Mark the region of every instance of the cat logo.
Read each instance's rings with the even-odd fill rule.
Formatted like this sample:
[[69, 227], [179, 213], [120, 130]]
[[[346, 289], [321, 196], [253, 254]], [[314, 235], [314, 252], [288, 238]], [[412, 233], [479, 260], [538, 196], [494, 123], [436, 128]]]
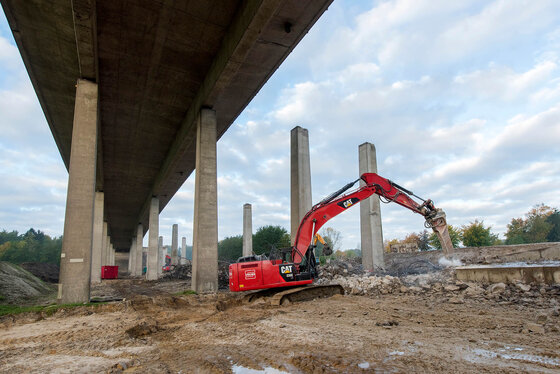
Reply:
[[292, 265], [288, 265], [286, 266], [281, 266], [281, 268], [280, 270], [282, 274], [291, 274], [293, 272], [292, 267]]
[[279, 271], [282, 278], [286, 281], [291, 281], [295, 280], [293, 264], [289, 264], [291, 265], [283, 265], [279, 266]]
[[355, 198], [350, 198], [346, 200], [342, 201], [336, 204], [343, 208], [346, 209], [352, 206], [356, 203], [360, 201], [360, 200], [361, 199], [353, 197]]

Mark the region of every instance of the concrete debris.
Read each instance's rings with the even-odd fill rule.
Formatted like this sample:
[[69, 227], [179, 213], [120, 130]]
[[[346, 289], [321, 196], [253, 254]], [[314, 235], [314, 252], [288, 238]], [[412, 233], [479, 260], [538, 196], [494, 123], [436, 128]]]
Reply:
[[[186, 264], [180, 265], [176, 265], [171, 271], [164, 273], [162, 279], [172, 280], [175, 279], [179, 279], [190, 280], [192, 277], [192, 264], [190, 261]], [[219, 262], [218, 267], [218, 285], [219, 289], [227, 289], [229, 284], [229, 263], [223, 262]]]
[[516, 283], [516, 287], [520, 289], [521, 291], [525, 292], [529, 292], [531, 290], [531, 286], [523, 283]]
[[[345, 290], [346, 294], [374, 296], [390, 294], [407, 294], [436, 296], [441, 294], [450, 304], [463, 304], [469, 299], [486, 299], [501, 302], [528, 304], [538, 302], [552, 304], [560, 293], [560, 285], [547, 285], [538, 289], [533, 285], [521, 283], [511, 284], [498, 283], [487, 285], [481, 283], [465, 282], [455, 279], [453, 269], [447, 269], [429, 273], [409, 275], [399, 277], [388, 275], [374, 275], [354, 270], [339, 263], [331, 264], [321, 269], [323, 277], [318, 280], [316, 284], [340, 284]], [[343, 270], [355, 273], [348, 276]]]
[[505, 284], [500, 282], [501, 283], [496, 283], [489, 286], [487, 291], [492, 294], [502, 293], [506, 290], [506, 286]]

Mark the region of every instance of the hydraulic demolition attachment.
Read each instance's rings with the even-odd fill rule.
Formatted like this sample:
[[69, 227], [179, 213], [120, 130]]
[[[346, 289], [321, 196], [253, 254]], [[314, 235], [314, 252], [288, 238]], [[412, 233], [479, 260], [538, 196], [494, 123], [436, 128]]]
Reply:
[[[327, 221], [374, 194], [378, 194], [382, 202], [393, 202], [423, 216], [426, 220], [425, 226], [434, 230], [439, 239], [445, 254], [450, 254], [453, 248], [448, 232], [445, 214], [441, 209], [437, 209], [431, 200], [425, 200], [395, 183], [374, 173], [364, 173], [360, 178], [350, 183], [327, 197], [312, 207], [302, 220], [298, 229], [293, 247], [272, 251], [268, 258], [261, 256], [249, 258], [242, 258], [236, 263], [229, 265], [229, 285], [231, 291], [238, 291], [301, 286], [312, 283], [313, 279], [317, 277], [318, 271], [314, 251], [317, 240], [321, 241], [318, 231]], [[359, 181], [363, 181], [362, 186], [350, 193], [344, 194]], [[423, 202], [419, 203], [412, 199], [412, 195]]]

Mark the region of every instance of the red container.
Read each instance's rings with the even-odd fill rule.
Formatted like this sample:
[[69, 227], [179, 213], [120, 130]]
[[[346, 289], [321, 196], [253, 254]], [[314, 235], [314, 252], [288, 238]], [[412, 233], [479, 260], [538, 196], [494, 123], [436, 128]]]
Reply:
[[102, 266], [101, 278], [104, 279], [117, 279], [118, 277], [118, 266]]

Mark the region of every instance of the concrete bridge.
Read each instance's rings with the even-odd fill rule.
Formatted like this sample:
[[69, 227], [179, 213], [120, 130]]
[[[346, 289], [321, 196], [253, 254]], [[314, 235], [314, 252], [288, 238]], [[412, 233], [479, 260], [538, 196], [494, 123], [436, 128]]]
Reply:
[[17, 44], [69, 176], [59, 291], [59, 302], [80, 302], [89, 300], [90, 281], [100, 281], [100, 266], [114, 264], [114, 251], [130, 251], [132, 275], [141, 275], [142, 239], [148, 231], [147, 279], [156, 279], [161, 268], [161, 255], [158, 249], [158, 215], [192, 172], [196, 169], [193, 265], [193, 288], [198, 291], [217, 290], [217, 241], [216, 142], [326, 9], [332, 0], [136, 0], [0, 0]]

